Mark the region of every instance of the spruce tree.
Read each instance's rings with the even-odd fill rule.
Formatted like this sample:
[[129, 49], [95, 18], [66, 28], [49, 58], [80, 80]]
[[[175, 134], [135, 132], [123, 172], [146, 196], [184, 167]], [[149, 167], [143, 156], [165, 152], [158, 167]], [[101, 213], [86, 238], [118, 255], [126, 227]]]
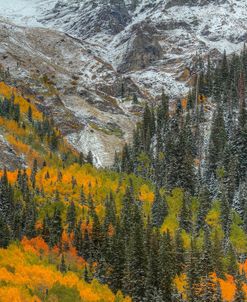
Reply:
[[33, 117], [32, 110], [31, 106], [29, 106], [28, 111], [28, 119], [31, 124], [33, 121]]
[[243, 284], [241, 280], [239, 275], [237, 276], [236, 277], [236, 281], [235, 279], [236, 285], [236, 290], [233, 302], [242, 302], [246, 301], [247, 298], [246, 295], [243, 290]]
[[211, 202], [210, 193], [207, 187], [205, 186], [204, 186], [200, 189], [199, 196], [199, 200], [200, 204], [198, 212], [197, 223], [197, 231], [205, 225], [205, 219], [207, 214], [210, 209]]
[[10, 230], [7, 224], [3, 218], [2, 219], [2, 215], [0, 215], [0, 248], [7, 248], [8, 245], [10, 241], [11, 237]]
[[216, 285], [215, 301], [216, 302], [223, 302], [221, 287], [218, 281]]
[[38, 218], [37, 210], [35, 202], [31, 199], [26, 202], [26, 206], [24, 214], [25, 215], [24, 224], [24, 231], [25, 235], [29, 238], [31, 238], [35, 237], [37, 233], [36, 228], [37, 216]]
[[74, 231], [76, 223], [76, 218], [77, 218], [75, 205], [73, 201], [72, 201], [69, 206], [67, 210], [67, 216], [66, 218], [68, 226], [68, 231], [69, 235], [72, 231]]
[[209, 140], [208, 161], [208, 172], [211, 173], [216, 174], [216, 170], [219, 165], [221, 161], [226, 143], [227, 138], [226, 134], [225, 123], [224, 121], [222, 105], [219, 104], [214, 115], [213, 119], [213, 123], [211, 129], [210, 140]]
[[161, 197], [159, 190], [156, 188], [154, 201], [152, 205], [152, 220], [153, 226], [158, 227], [159, 227], [163, 224], [164, 220], [168, 213], [168, 210], [166, 201], [165, 197]]
[[127, 291], [132, 297], [134, 301], [140, 301], [140, 302], [144, 299], [145, 295], [145, 284], [147, 268], [147, 262], [144, 245], [144, 228], [141, 214], [140, 210], [135, 203], [133, 210], [134, 225], [132, 226], [132, 230], [129, 244], [127, 245], [128, 251], [127, 249], [128, 255], [128, 261], [126, 262], [124, 282], [128, 282], [128, 287]]
[[235, 251], [232, 245], [230, 244], [227, 255], [228, 260], [228, 264], [227, 271], [230, 275], [235, 276], [237, 276], [239, 270], [238, 265], [238, 264]]
[[215, 230], [213, 235], [212, 242], [212, 254], [211, 252], [212, 260], [213, 270], [217, 275], [219, 278], [223, 278], [224, 277], [224, 273], [223, 256], [223, 250], [222, 243], [217, 230]]
[[93, 164], [93, 153], [90, 151], [89, 151], [86, 158], [87, 163], [91, 164], [92, 166]]
[[179, 219], [179, 224], [180, 228], [185, 230], [185, 231], [189, 233], [191, 231], [192, 227], [191, 217], [190, 202], [190, 198], [188, 194], [184, 194], [186, 195], [183, 197], [182, 207], [181, 208]]
[[57, 207], [56, 206], [50, 225], [50, 232], [49, 241], [49, 245], [53, 247], [54, 245], [60, 246], [63, 229], [62, 223], [61, 212], [59, 208]]
[[184, 246], [184, 245], [181, 234], [181, 230], [178, 230], [175, 235], [175, 252], [176, 256], [175, 261], [175, 271], [176, 275], [180, 275], [183, 271], [185, 267], [186, 262], [185, 257], [186, 252]]
[[62, 254], [61, 261], [60, 266], [59, 264], [59, 269], [61, 273], [66, 273], [67, 271], [67, 266], [66, 266], [64, 254]]
[[172, 301], [172, 297], [173, 289], [172, 282], [175, 275], [175, 269], [174, 265], [175, 261], [175, 254], [174, 245], [169, 232], [166, 232], [163, 236], [160, 246], [160, 250], [159, 254], [160, 256], [159, 261], [159, 265], [161, 269], [160, 272], [159, 283], [160, 281], [160, 289], [162, 292], [163, 300], [168, 302]]

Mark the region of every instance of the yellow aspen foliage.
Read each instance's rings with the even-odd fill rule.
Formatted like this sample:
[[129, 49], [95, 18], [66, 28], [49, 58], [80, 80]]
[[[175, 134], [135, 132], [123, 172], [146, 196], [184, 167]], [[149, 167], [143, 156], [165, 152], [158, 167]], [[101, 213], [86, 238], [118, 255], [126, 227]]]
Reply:
[[17, 136], [24, 136], [26, 135], [26, 131], [23, 128], [19, 127], [17, 122], [13, 120], [8, 120], [2, 117], [0, 117], [0, 126], [5, 128], [9, 132], [16, 135]]
[[15, 91], [15, 89], [9, 86], [3, 82], [0, 82], [0, 95], [1, 95], [9, 99], [13, 94]]
[[[36, 176], [36, 185], [44, 189], [45, 193], [51, 196], [54, 196], [55, 192], [59, 192], [61, 200], [72, 201], [79, 203], [82, 186], [86, 199], [90, 194], [95, 204], [97, 213], [100, 217], [104, 216], [104, 209], [103, 202], [109, 195], [111, 191], [114, 195], [118, 207], [118, 203], [122, 198], [127, 186], [128, 180], [124, 181], [119, 186], [119, 175], [110, 174], [110, 172], [106, 172], [103, 170], [98, 170], [89, 165], [85, 165], [81, 166], [77, 164], [73, 164], [63, 169], [59, 169], [54, 167], [45, 167], [38, 172]], [[143, 182], [138, 183], [135, 189], [137, 193], [137, 198], [144, 203], [144, 209], [148, 212], [154, 199], [154, 194], [152, 188]], [[81, 204], [79, 208], [82, 208]]]
[[186, 294], [185, 296], [187, 285], [188, 287], [187, 280], [187, 276], [185, 274], [181, 274], [183, 275], [177, 276], [175, 277], [174, 282], [175, 285], [179, 293], [181, 293], [184, 299], [186, 298]]
[[146, 184], [144, 184], [140, 187], [139, 196], [140, 201], [147, 202], [153, 202], [154, 200], [154, 194]]
[[33, 161], [33, 158], [39, 159], [40, 157], [40, 155], [28, 145], [26, 144], [25, 144], [19, 140], [18, 140], [12, 135], [7, 135], [7, 137], [6, 137], [8, 141], [13, 147], [17, 153], [18, 155], [24, 154], [26, 159], [27, 159], [30, 166]]
[[23, 113], [27, 114], [29, 109], [29, 106], [32, 110], [32, 114], [34, 119], [39, 120], [43, 119], [42, 118], [42, 113], [39, 111], [38, 110], [35, 105], [29, 102], [23, 97], [22, 97], [20, 92], [15, 88], [9, 86], [5, 83], [4, 82], [0, 82], [0, 95], [7, 98], [8, 99], [14, 96], [14, 103], [20, 105], [20, 112]]

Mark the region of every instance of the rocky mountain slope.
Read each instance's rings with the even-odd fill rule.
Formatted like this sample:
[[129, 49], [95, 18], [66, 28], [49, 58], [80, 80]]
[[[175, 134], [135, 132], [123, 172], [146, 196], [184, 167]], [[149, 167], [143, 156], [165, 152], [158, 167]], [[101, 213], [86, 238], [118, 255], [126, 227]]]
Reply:
[[[196, 1], [190, 0], [154, 1], [140, 0], [76, 0], [44, 1], [17, 0], [8, 2], [0, 1], [1, 12], [5, 20], [1, 22], [1, 63], [5, 69], [10, 69], [11, 76], [19, 82], [22, 78], [22, 85], [26, 83], [40, 96], [40, 105], [54, 116], [56, 124], [72, 144], [85, 153], [92, 149], [97, 165], [109, 165], [112, 161], [115, 150], [121, 148], [124, 141], [129, 139], [141, 107], [132, 103], [133, 94], [137, 95], [139, 100], [153, 101], [160, 95], [162, 86], [171, 97], [180, 97], [188, 91], [187, 80], [197, 71], [192, 68], [196, 54], [206, 55], [210, 53], [215, 57], [226, 49], [228, 54], [241, 49], [247, 38], [247, 27], [246, 23], [247, 5], [244, 1], [230, 0], [211, 1], [207, 0]], [[16, 26], [6, 21], [6, 16], [10, 21], [22, 26]]]
[[[123, 139], [128, 140], [134, 127], [135, 115], [128, 111], [136, 109], [127, 101], [123, 104], [111, 95], [121, 88], [121, 81], [110, 65], [88, 52], [83, 43], [70, 37], [65, 34], [47, 29], [19, 27], [2, 21], [0, 25], [0, 33], [1, 45], [0, 54], [2, 69], [8, 72], [2, 72], [2, 77], [22, 88], [24, 94], [35, 94], [41, 109], [53, 117], [56, 125], [74, 146], [86, 154], [90, 150], [95, 154], [95, 163], [99, 165], [106, 164], [111, 164], [115, 150], [121, 148]], [[126, 83], [126, 89], [133, 90], [139, 89], [129, 79]], [[140, 111], [137, 106], [136, 111]]]
[[49, 27], [54, 27], [89, 43], [91, 51], [113, 66], [114, 69], [125, 76], [129, 76], [142, 88], [153, 95], [160, 93], [161, 87], [165, 87], [170, 95], [176, 95], [183, 94], [185, 88], [183, 84], [173, 80], [187, 67], [191, 67], [191, 62], [196, 53], [206, 54], [210, 52], [216, 53], [225, 50], [229, 53], [241, 49], [247, 37], [245, 20], [247, 4], [243, 1], [229, 0], [209, 1], [211, 0], [197, 1], [189, 0], [165, 1], [155, 0], [151, 1], [141, 0], [105, 0], [87, 1], [75, 0], [71, 1], [64, 0], [56, 2], [53, 8], [40, 12], [39, 22]]

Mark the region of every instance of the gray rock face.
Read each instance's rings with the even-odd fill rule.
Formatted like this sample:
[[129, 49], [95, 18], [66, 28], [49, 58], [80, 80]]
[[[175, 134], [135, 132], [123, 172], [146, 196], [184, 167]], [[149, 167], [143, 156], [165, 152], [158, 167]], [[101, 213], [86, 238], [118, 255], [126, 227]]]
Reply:
[[123, 73], [131, 71], [135, 71], [147, 68], [153, 63], [158, 60], [162, 58], [163, 52], [162, 54], [162, 49], [159, 43], [157, 38], [155, 36], [156, 32], [155, 28], [151, 26], [148, 23], [144, 22], [136, 25], [132, 27], [132, 33], [128, 43], [128, 47], [125, 55], [124, 55], [122, 63], [118, 66], [118, 71]]
[[229, 0], [169, 0], [167, 4], [166, 5], [166, 9], [168, 9], [175, 6], [203, 6], [207, 5], [211, 3], [216, 5], [225, 3]]
[[[41, 21], [45, 23], [55, 20], [60, 20], [64, 23], [67, 24], [66, 29], [68, 32], [75, 33], [78, 37], [87, 38], [92, 36], [102, 31], [109, 34], [113, 35], [117, 34], [122, 31], [131, 20], [131, 17], [126, 7], [124, 0], [95, 0], [93, 1], [88, 1], [82, 2], [78, 1], [70, 3], [64, 2], [59, 1], [51, 11], [47, 13], [45, 17]], [[71, 15], [76, 12], [76, 18], [71, 19]]]
[[25, 165], [24, 159], [23, 159], [19, 156], [16, 153], [12, 148], [7, 142], [1, 134], [0, 135], [0, 169], [2, 170], [4, 167], [8, 169], [9, 170], [15, 170], [19, 168], [23, 168]]

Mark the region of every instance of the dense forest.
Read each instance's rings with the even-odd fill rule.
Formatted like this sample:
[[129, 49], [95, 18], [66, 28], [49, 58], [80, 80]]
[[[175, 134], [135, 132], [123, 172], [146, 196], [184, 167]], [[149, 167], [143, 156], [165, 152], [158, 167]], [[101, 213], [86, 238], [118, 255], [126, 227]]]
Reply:
[[[191, 254], [203, 232], [204, 237], [201, 252], [196, 257], [199, 264], [194, 263], [187, 273], [191, 287], [188, 294], [192, 296], [190, 301], [220, 301], [211, 293], [209, 300], [203, 295], [197, 297], [194, 287], [197, 283], [196, 279], [201, 280], [207, 279], [213, 271], [220, 275], [227, 273], [227, 268], [222, 265], [227, 254], [231, 254], [230, 259], [236, 261], [245, 260], [246, 254], [245, 248], [241, 251], [237, 251], [232, 244], [236, 237], [232, 236], [235, 225], [239, 228], [238, 233], [246, 237], [247, 225], [246, 213], [247, 201], [247, 123], [246, 98], [247, 52], [245, 47], [240, 56], [234, 55], [228, 59], [225, 53], [220, 61], [212, 63], [209, 56], [207, 64], [199, 57], [194, 67], [197, 72], [194, 81], [194, 86], [186, 99], [178, 100], [171, 104], [163, 91], [161, 104], [156, 108], [146, 105], [142, 119], [134, 133], [132, 146], [126, 144], [121, 155], [116, 154], [115, 169], [120, 172], [134, 173], [152, 181], [155, 186], [155, 199], [152, 207], [151, 216], [152, 226], [160, 228], [168, 214], [165, 198], [159, 193], [164, 189], [169, 192], [176, 187], [183, 188], [184, 197], [178, 218], [179, 222], [178, 234], [184, 231], [191, 236]], [[209, 219], [212, 208], [219, 209], [219, 224], [214, 230]], [[195, 220], [191, 219], [195, 210], [193, 201], [197, 199], [197, 212]], [[230, 272], [228, 266], [228, 272], [235, 276], [240, 271]], [[243, 302], [244, 297], [234, 299]], [[200, 260], [203, 268], [200, 273]], [[229, 263], [230, 267], [234, 267], [233, 263]]]
[[[247, 133], [246, 90], [247, 86], [247, 49], [240, 54], [227, 58], [226, 54], [216, 63], [199, 58], [194, 66], [195, 74], [190, 94], [182, 100], [169, 100], [164, 91], [157, 107], [146, 104], [142, 117], [133, 134], [133, 143], [125, 145], [122, 152], [116, 156], [112, 169], [97, 169], [92, 166], [94, 156], [90, 153], [85, 156], [72, 149], [54, 126], [53, 121], [38, 110], [33, 99], [23, 95], [16, 89], [1, 82], [0, 124], [8, 141], [19, 154], [25, 154], [29, 166], [15, 171], [1, 170], [0, 193], [0, 296], [0, 301], [11, 301], [4, 297], [4, 293], [20, 297], [18, 301], [73, 301], [200, 302], [241, 302], [246, 300], [247, 285]], [[35, 266], [36, 273], [31, 277], [30, 268]], [[19, 255], [20, 263], [16, 263], [15, 255]], [[21, 280], [20, 273], [26, 277]]]

